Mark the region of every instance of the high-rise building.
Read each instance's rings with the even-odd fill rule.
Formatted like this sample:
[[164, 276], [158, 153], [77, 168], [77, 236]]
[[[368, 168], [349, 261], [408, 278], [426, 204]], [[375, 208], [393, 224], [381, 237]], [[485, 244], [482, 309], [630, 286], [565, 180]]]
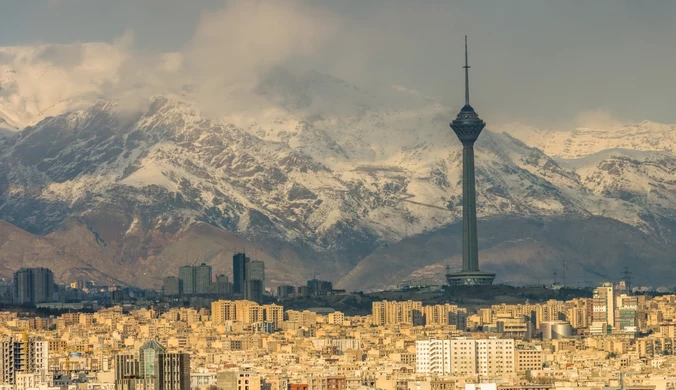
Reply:
[[451, 340], [430, 339], [432, 340], [420, 340], [416, 341], [416, 372], [426, 374], [447, 375], [451, 375]]
[[265, 266], [263, 261], [247, 261], [245, 273], [245, 299], [260, 303], [262, 302], [262, 297], [265, 290]]
[[249, 261], [246, 263], [245, 274], [245, 288], [244, 295], [245, 299], [259, 303], [261, 303], [264, 291], [265, 291], [265, 266], [263, 261]]
[[236, 301], [224, 300], [221, 300], [211, 303], [211, 315], [212, 321], [216, 324], [221, 324], [227, 321], [235, 321], [247, 324], [251, 324], [265, 322], [272, 324], [274, 329], [278, 329], [280, 327], [284, 317], [284, 311], [282, 306], [274, 304], [264, 305], [260, 305], [252, 301], [240, 300]]
[[457, 376], [463, 376], [476, 375], [478, 369], [477, 366], [477, 351], [476, 340], [461, 338], [451, 340], [450, 347], [452, 358], [452, 375]]
[[485, 377], [498, 377], [505, 374], [514, 373], [514, 339], [508, 339], [488, 338], [490, 339], [484, 339], [476, 340], [477, 367], [478, 375]]
[[179, 277], [182, 287], [183, 295], [208, 294], [212, 292], [212, 267], [203, 263], [198, 266], [183, 266], [179, 268]]
[[295, 295], [296, 294], [296, 290], [295, 286], [291, 285], [281, 285], [277, 287], [277, 296], [280, 300], [281, 299], [287, 298]]
[[213, 322], [217, 324], [225, 323], [227, 321], [234, 321], [236, 318], [235, 302], [227, 300], [220, 300], [212, 302], [211, 307], [211, 317]]
[[453, 130], [463, 145], [463, 227], [462, 234], [463, 256], [462, 271], [454, 273], [447, 273], [446, 277], [449, 286], [476, 285], [491, 285], [496, 275], [479, 271], [477, 226], [476, 207], [475, 169], [474, 162], [474, 144], [485, 126], [485, 122], [481, 120], [470, 104], [469, 95], [469, 86], [467, 46], [467, 37], [465, 37], [465, 103], [456, 118], [450, 125]]
[[163, 284], [162, 291], [163, 295], [168, 296], [178, 296], [182, 294], [182, 280], [175, 276], [168, 276], [163, 279]]
[[420, 373], [460, 376], [471, 376], [475, 375], [486, 376], [498, 376], [515, 373], [514, 358], [514, 340], [493, 338], [485, 339], [473, 339], [460, 338], [448, 340], [420, 340], [416, 342], [416, 371]]
[[264, 262], [255, 260], [256, 261], [249, 261], [246, 268], [246, 280], [258, 280], [265, 281], [265, 266]]
[[608, 327], [613, 328], [615, 327], [615, 293], [613, 283], [603, 283], [602, 285], [594, 289], [593, 294], [593, 322], [598, 324], [605, 323]]
[[132, 390], [143, 389], [144, 382], [140, 376], [140, 367], [138, 358], [132, 354], [121, 354], [115, 356], [114, 364], [115, 380], [115, 390]]
[[548, 300], [546, 304], [542, 304], [537, 306], [535, 311], [536, 317], [536, 326], [539, 327], [541, 322], [548, 321], [555, 321], [564, 320], [566, 314], [565, 303], [561, 301], [553, 300]]
[[192, 295], [196, 293], [195, 279], [194, 272], [194, 267], [186, 265], [179, 268], [179, 278], [181, 282], [182, 286], [182, 293], [185, 295]]
[[244, 253], [237, 253], [233, 255], [233, 294], [243, 295], [245, 294], [246, 266], [249, 260]]
[[[457, 325], [457, 321], [456, 317], [451, 316], [452, 313], [456, 313], [460, 310], [467, 310], [459, 308], [457, 305], [446, 304], [441, 305], [430, 305], [422, 307], [423, 319], [425, 325]], [[452, 319], [456, 319], [452, 322], [451, 321]]]
[[245, 299], [247, 300], [255, 302], [260, 304], [262, 302], [263, 292], [263, 281], [254, 279], [256, 280], [246, 280]]
[[267, 305], [263, 305], [264, 317], [265, 322], [271, 323], [275, 330], [280, 328], [283, 321], [284, 315], [284, 310], [282, 306], [274, 304]]
[[46, 268], [22, 268], [14, 273], [14, 295], [15, 303], [20, 304], [33, 304], [53, 301], [54, 289], [54, 277], [52, 271]]
[[157, 361], [157, 390], [190, 390], [190, 355], [185, 353], [159, 353]]
[[638, 299], [636, 296], [632, 296], [625, 294], [621, 294], [616, 297], [615, 324], [615, 328], [629, 332], [637, 332], [638, 320]]
[[210, 293], [210, 289], [212, 282], [212, 267], [203, 263], [201, 265], [194, 267], [195, 293], [198, 294], [206, 294]]
[[257, 303], [252, 301], [240, 300], [235, 302], [235, 317], [237, 321], [246, 324], [251, 324], [261, 322], [265, 319], [263, 307]]
[[592, 300], [585, 298], [576, 298], [565, 303], [566, 311], [565, 317], [574, 329], [583, 328], [588, 327], [591, 323], [592, 319], [586, 314], [590, 311], [589, 308], [592, 304]]
[[11, 338], [8, 340], [0, 342], [0, 351], [2, 354], [2, 366], [0, 366], [0, 382], [15, 385], [17, 380], [17, 376], [23, 374], [35, 374], [39, 377], [46, 378], [49, 368], [49, 342], [32, 339], [27, 339], [19, 340]]
[[233, 286], [226, 275], [218, 275], [216, 278], [216, 284], [215, 293], [220, 296], [228, 296], [232, 295], [233, 291]]
[[158, 390], [159, 385], [158, 380], [158, 370], [157, 363], [159, 355], [166, 353], [166, 348], [154, 340], [150, 340], [139, 348], [139, 369], [140, 377], [143, 383], [143, 390]]
[[115, 364], [114, 370], [115, 374], [115, 378], [116, 382], [121, 381], [128, 379], [136, 379], [140, 378], [140, 368], [139, 361], [135, 355], [131, 354], [120, 354], [115, 356], [114, 364]]
[[321, 280], [314, 278], [310, 280], [308, 280], [306, 284], [309, 290], [311, 295], [324, 295], [330, 293], [333, 289], [332, 282], [328, 281]]

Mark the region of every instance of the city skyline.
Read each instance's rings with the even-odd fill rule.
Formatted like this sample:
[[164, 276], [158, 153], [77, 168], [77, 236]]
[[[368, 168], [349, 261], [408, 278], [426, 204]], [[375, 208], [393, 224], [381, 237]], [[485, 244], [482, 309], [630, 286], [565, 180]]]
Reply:
[[[130, 18], [130, 30], [116, 36], [130, 5], [126, 0], [110, 5], [63, 0], [41, 4], [28, 2], [8, 7], [9, 12], [41, 12], [70, 9], [76, 14], [108, 9], [111, 23], [94, 30], [84, 24], [58, 29], [47, 21], [33, 32], [22, 28], [0, 38], [8, 44], [0, 49], [0, 231], [0, 286], [2, 302], [30, 306], [100, 300], [106, 304], [153, 299], [202, 305], [211, 298], [243, 298], [265, 304], [276, 296], [311, 300], [358, 292], [442, 290], [445, 284], [495, 284], [501, 287], [542, 285], [543, 292], [590, 289], [599, 283], [623, 281], [630, 292], [634, 286], [671, 290], [676, 200], [674, 142], [676, 126], [632, 119], [630, 123], [601, 115], [575, 130], [507, 123], [500, 116], [528, 108], [533, 118], [547, 115], [542, 105], [567, 100], [579, 105], [591, 92], [563, 96], [560, 92], [590, 77], [600, 81], [610, 73], [624, 74], [642, 49], [669, 57], [660, 47], [661, 38], [639, 47], [621, 39], [634, 26], [611, 26], [617, 36], [587, 33], [588, 40], [575, 40], [571, 25], [552, 24], [552, 30], [504, 45], [507, 30], [519, 36], [539, 31], [514, 24], [491, 38], [467, 17], [486, 9], [486, 4], [442, 4], [431, 0], [420, 7], [428, 17], [447, 16], [445, 47], [401, 41], [399, 49], [430, 53], [409, 60], [445, 69], [443, 75], [423, 71], [399, 73], [405, 63], [378, 58], [384, 79], [365, 63], [362, 77], [342, 74], [322, 61], [365, 54], [335, 41], [346, 26], [363, 25], [362, 16], [412, 17], [409, 25], [396, 24], [394, 35], [419, 24], [421, 14], [396, 0], [386, 7], [358, 4], [252, 1], [196, 2], [187, 6], [169, 0], [161, 12], [153, 12], [152, 0], [140, 4], [138, 10], [152, 15], [143, 27]], [[636, 24], [668, 35], [672, 28], [661, 15], [648, 25], [644, 17], [671, 6], [661, 3], [638, 9], [631, 5], [575, 6], [544, 3], [523, 13], [589, 11], [577, 21], [583, 25], [607, 11], [620, 18], [633, 14]], [[177, 16], [179, 8], [186, 19], [176, 25], [176, 42], [133, 34]], [[561, 68], [584, 59], [586, 71], [559, 75], [558, 89], [531, 91], [546, 85], [537, 72], [555, 72], [552, 57]], [[609, 57], [623, 41], [635, 54], [620, 64], [598, 68], [599, 52], [587, 52], [603, 41]], [[458, 111], [461, 79], [452, 69], [462, 64], [460, 27], [472, 36], [473, 78], [470, 86], [467, 35], [464, 49], [465, 103]], [[620, 108], [628, 95], [607, 94], [608, 105]], [[645, 72], [641, 88], [647, 88], [659, 71]], [[428, 93], [420, 85], [443, 87], [444, 96]], [[50, 274], [19, 272], [26, 267], [51, 269]], [[51, 30], [60, 30], [41, 43], [34, 37]], [[233, 37], [250, 29], [260, 33], [240, 40]], [[658, 92], [636, 105], [660, 102]], [[662, 69], [663, 63], [649, 59], [640, 63]], [[257, 255], [235, 258], [242, 247]], [[391, 23], [377, 18], [370, 28]], [[54, 20], [72, 17], [54, 12]], [[519, 79], [521, 88], [508, 87]], [[448, 134], [449, 121], [456, 137]]]
[[144, 304], [106, 307], [92, 312], [71, 311], [47, 317], [0, 310], [1, 385], [16, 390], [43, 389], [54, 390], [74, 384], [105, 389], [183, 390], [214, 387], [223, 390], [253, 388], [283, 390], [377, 389], [396, 390], [405, 383], [427, 389], [470, 390], [479, 384], [495, 390], [572, 387], [593, 390], [599, 380], [657, 390], [670, 389], [665, 376], [675, 362], [676, 313], [673, 309], [676, 295], [651, 296], [627, 293], [622, 286], [605, 283], [596, 287], [593, 296], [493, 304], [470, 308], [457, 304], [423, 303], [419, 301], [374, 301], [369, 312], [358, 316], [324, 308], [294, 310], [275, 303], [261, 305], [247, 300], [214, 300], [208, 308], [148, 306]]

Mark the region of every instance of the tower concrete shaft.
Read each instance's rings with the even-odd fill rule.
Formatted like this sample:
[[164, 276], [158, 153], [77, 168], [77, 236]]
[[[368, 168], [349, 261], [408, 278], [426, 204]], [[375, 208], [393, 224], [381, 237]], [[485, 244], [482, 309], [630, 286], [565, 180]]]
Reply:
[[476, 211], [476, 192], [475, 179], [474, 152], [473, 143], [463, 145], [463, 264], [462, 271], [479, 271], [478, 254], [477, 220]]

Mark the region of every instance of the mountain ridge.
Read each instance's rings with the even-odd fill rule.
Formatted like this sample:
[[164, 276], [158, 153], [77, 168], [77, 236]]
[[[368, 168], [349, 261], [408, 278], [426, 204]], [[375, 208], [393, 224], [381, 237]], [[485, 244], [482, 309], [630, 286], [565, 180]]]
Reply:
[[[161, 254], [201, 223], [235, 235], [255, 245], [270, 258], [273, 281], [299, 283], [315, 272], [328, 275], [336, 282], [373, 254], [408, 239], [451, 226], [461, 219], [461, 146], [449, 129], [450, 110], [434, 100], [397, 86], [368, 92], [320, 73], [299, 74], [278, 70], [262, 81], [250, 99], [258, 104], [217, 117], [202, 113], [189, 92], [152, 97], [140, 110], [132, 110], [116, 101], [99, 100], [89, 107], [52, 116], [0, 140], [0, 218], [38, 235], [48, 235], [75, 219], [81, 222], [107, 244], [105, 255], [134, 269], [151, 264], [159, 271], [148, 278], [132, 274], [124, 282], [157, 286], [161, 277], [169, 274], [176, 265], [207, 257], [209, 251], [193, 249], [190, 255]], [[483, 218], [522, 216], [553, 219], [572, 214], [580, 223], [595, 216], [621, 222], [667, 246], [673, 244], [672, 223], [676, 218], [676, 182], [672, 179], [676, 161], [673, 153], [641, 144], [647, 138], [625, 133], [632, 140], [612, 143], [611, 147], [632, 146], [632, 152], [589, 149], [589, 154], [575, 160], [587, 136], [567, 151], [554, 150], [545, 136], [530, 138], [534, 130], [488, 131], [483, 133], [476, 145], [478, 213]], [[284, 276], [291, 268], [308, 270], [305, 275]], [[359, 282], [360, 287], [383, 285], [381, 280]], [[211, 260], [227, 273], [220, 263], [229, 261], [223, 256]], [[202, 231], [214, 243], [221, 235]], [[456, 249], [446, 246], [449, 259]], [[658, 127], [670, 135], [671, 126]]]

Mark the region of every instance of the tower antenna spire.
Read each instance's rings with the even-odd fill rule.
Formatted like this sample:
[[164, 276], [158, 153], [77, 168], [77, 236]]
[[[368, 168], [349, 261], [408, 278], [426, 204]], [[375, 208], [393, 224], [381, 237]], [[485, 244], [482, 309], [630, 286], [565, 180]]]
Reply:
[[468, 70], [470, 67], [468, 64], [468, 56], [467, 39], [467, 35], [465, 35], [465, 66], [463, 67], [465, 70], [465, 105], [469, 105], [470, 104], [469, 97], [469, 81]]

